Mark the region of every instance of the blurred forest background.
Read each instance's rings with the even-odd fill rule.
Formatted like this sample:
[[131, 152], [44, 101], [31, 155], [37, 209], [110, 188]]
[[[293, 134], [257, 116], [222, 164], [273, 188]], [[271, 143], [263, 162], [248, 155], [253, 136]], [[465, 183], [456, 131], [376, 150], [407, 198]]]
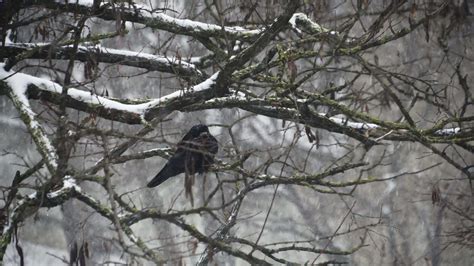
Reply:
[[[0, 2], [1, 31], [0, 112], [0, 186], [2, 193], [0, 254], [5, 265], [97, 265], [197, 264], [230, 265], [291, 263], [369, 265], [474, 265], [474, 220], [472, 180], [474, 176], [474, 110], [473, 106], [474, 56], [474, 1], [464, 0], [344, 0], [328, 1], [244, 0], [160, 1], [29, 0]], [[192, 125], [205, 123], [220, 144], [216, 163], [208, 174], [194, 176], [194, 186], [184, 186], [184, 175], [175, 176], [156, 188], [146, 188], [147, 182], [163, 167], [171, 152]]]

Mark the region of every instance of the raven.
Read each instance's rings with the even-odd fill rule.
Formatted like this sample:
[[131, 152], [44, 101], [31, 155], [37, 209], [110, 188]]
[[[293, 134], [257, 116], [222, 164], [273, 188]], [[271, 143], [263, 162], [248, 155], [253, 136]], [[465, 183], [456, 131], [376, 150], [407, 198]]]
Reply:
[[196, 173], [201, 173], [206, 172], [214, 161], [214, 157], [218, 150], [217, 140], [211, 135], [207, 126], [202, 124], [200, 124], [192, 127], [189, 131], [178, 144], [176, 151], [163, 168], [147, 185], [147, 187], [154, 187], [159, 185], [168, 179], [181, 173], [185, 173], [187, 177]]

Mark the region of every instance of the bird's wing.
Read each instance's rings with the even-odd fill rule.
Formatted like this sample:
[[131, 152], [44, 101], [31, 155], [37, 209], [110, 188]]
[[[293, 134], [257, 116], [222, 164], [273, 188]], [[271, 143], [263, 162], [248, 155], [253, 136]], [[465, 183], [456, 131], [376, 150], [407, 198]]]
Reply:
[[208, 152], [214, 155], [218, 152], [218, 143], [215, 137], [210, 134], [208, 135], [207, 144], [208, 149], [207, 147]]
[[169, 160], [163, 168], [147, 185], [149, 187], [154, 187], [159, 185], [171, 177], [172, 177], [179, 174], [184, 172], [185, 168], [185, 151], [178, 151], [178, 149], [175, 153]]
[[198, 164], [199, 168], [198, 169], [200, 173], [208, 171], [209, 167], [213, 164], [215, 155], [218, 151], [218, 144], [216, 139], [210, 134], [204, 134], [202, 135], [201, 135], [196, 139], [198, 152], [197, 155], [199, 155], [199, 159]]
[[207, 155], [215, 155], [218, 151], [218, 144], [216, 139], [210, 134], [203, 134], [196, 138], [194, 142], [196, 143], [195, 145], [199, 152], [204, 154]]

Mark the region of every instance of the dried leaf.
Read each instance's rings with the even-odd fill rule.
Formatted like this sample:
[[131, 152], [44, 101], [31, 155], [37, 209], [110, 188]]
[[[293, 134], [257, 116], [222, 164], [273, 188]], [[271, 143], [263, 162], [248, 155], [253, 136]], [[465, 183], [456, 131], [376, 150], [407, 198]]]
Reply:
[[293, 60], [289, 60], [291, 61], [288, 61], [287, 65], [289, 72], [289, 80], [292, 84], [293, 83], [297, 76], [297, 67]]
[[438, 204], [441, 200], [441, 193], [439, 188], [438, 185], [433, 185], [432, 187], [432, 191], [431, 195], [432, 203], [433, 205]]
[[19, 244], [19, 241], [17, 233], [18, 228], [16, 227], [15, 226], [14, 233], [15, 243], [15, 247], [19, 255], [20, 259], [20, 265], [22, 266], [26, 265], [24, 263], [24, 253], [22, 248]]
[[411, 7], [410, 13], [410, 17], [414, 18], [416, 14], [417, 8], [417, 4], [415, 3], [413, 3]]
[[312, 132], [310, 128], [311, 127], [305, 126], [305, 131], [308, 138], [308, 140], [311, 144], [315, 139], [316, 141], [316, 138], [315, 136]]
[[316, 131], [316, 136], [315, 134], [316, 138], [316, 147], [318, 150], [320, 146], [320, 142], [319, 131]]
[[76, 241], [72, 246], [70, 250], [69, 266], [70, 265], [74, 265], [77, 261], [78, 249]]
[[426, 42], [429, 42], [430, 37], [429, 28], [429, 19], [427, 19], [424, 23], [425, 34], [425, 38]]
[[411, 7], [408, 20], [411, 27], [412, 26], [415, 24], [416, 17], [417, 7], [416, 3], [413, 3]]
[[84, 253], [87, 258], [90, 258], [90, 254], [89, 249], [88, 242], [85, 242], [83, 248], [84, 246]]
[[84, 245], [82, 245], [79, 252], [79, 265], [82, 266], [86, 266], [86, 258], [84, 250]]
[[182, 59], [181, 55], [179, 51], [179, 48], [176, 52], [176, 58], [178, 62], [179, 65], [181, 65]]
[[[190, 199], [191, 206], [194, 206], [194, 200], [192, 188], [194, 184], [194, 180], [195, 178], [194, 174], [190, 174], [196, 172], [186, 168], [185, 171], [185, 183], [184, 181], [185, 189], [185, 196]], [[191, 165], [194, 167], [195, 164], [194, 159], [195, 158], [191, 158], [192, 162]]]
[[198, 242], [197, 240], [193, 240], [191, 241], [192, 249], [191, 253], [194, 255], [196, 255], [196, 253], [198, 246]]

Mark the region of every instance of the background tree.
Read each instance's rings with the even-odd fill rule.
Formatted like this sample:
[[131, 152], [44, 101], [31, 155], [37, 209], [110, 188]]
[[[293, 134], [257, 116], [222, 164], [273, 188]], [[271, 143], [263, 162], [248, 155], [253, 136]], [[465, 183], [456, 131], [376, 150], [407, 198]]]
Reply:
[[[403, 1], [125, 1], [79, 0], [75, 1], [29, 0], [0, 2], [2, 44], [0, 78], [3, 168], [0, 253], [4, 263], [67, 263], [71, 264], [122, 263], [246, 263], [379, 264], [472, 264], [473, 223], [472, 188], [474, 150], [472, 78], [473, 61], [472, 6], [468, 1], [433, 0]], [[145, 184], [160, 170], [183, 135], [193, 124], [206, 123], [220, 144], [217, 160], [210, 173], [184, 182], [182, 177], [174, 177], [153, 190]]]

